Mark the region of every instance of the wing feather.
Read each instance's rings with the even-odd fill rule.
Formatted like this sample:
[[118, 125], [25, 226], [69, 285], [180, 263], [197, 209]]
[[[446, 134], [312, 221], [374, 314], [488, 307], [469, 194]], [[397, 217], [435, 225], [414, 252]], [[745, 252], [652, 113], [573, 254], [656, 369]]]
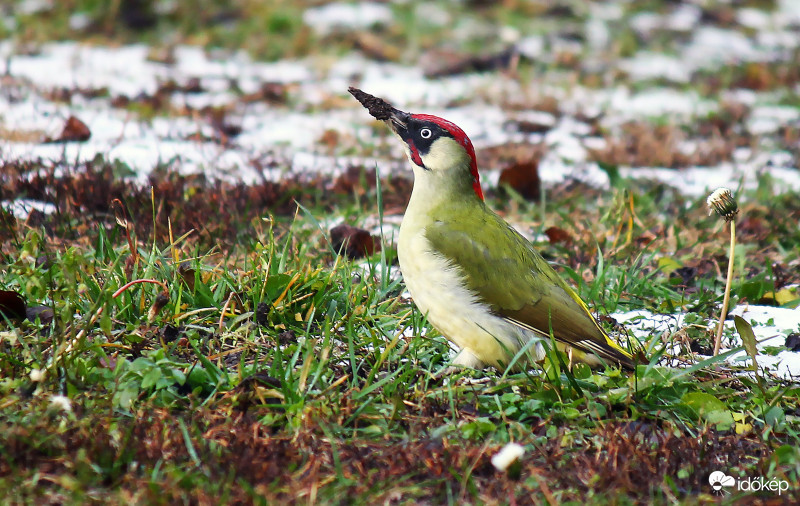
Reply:
[[551, 328], [557, 341], [630, 368], [634, 367], [632, 356], [608, 337], [580, 298], [538, 253], [529, 242], [497, 215], [487, 209], [478, 220], [437, 221], [426, 227], [425, 234], [433, 249], [464, 271], [468, 288], [477, 294], [495, 314], [518, 326], [529, 330], [543, 337], [549, 337]]

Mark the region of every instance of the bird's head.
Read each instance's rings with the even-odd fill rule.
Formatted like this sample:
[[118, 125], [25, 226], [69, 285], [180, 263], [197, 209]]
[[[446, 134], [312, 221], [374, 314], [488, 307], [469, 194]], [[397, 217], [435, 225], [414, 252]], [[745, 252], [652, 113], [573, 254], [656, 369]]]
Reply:
[[402, 141], [407, 156], [418, 174], [436, 176], [437, 180], [455, 183], [461, 188], [465, 182], [479, 199], [483, 199], [474, 148], [470, 140], [463, 130], [448, 120], [432, 115], [407, 113], [394, 108], [384, 100], [372, 96], [354, 88], [350, 88], [350, 92], [364, 105], [375, 118], [385, 121]]

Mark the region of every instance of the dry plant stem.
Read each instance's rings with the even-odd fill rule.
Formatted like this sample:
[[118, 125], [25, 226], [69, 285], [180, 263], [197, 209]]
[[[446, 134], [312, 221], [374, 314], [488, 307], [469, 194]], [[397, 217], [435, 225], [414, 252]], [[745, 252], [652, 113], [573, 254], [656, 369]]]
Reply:
[[135, 284], [148, 283], [157, 284], [161, 286], [165, 293], [168, 292], [167, 286], [162, 282], [158, 280], [150, 279], [138, 279], [129, 282], [117, 290], [112, 296], [112, 298], [116, 298], [129, 288]]
[[721, 343], [721, 339], [723, 331], [724, 322], [727, 316], [730, 297], [730, 292], [732, 283], [734, 263], [735, 243], [735, 221], [730, 221], [730, 249], [726, 283], [722, 308], [715, 338], [714, 351], [713, 355], [717, 356], [719, 352]]
[[218, 322], [218, 330], [221, 334], [224, 329], [224, 318], [227, 311], [230, 305], [234, 295], [234, 292], [231, 292], [228, 297], [222, 309]]

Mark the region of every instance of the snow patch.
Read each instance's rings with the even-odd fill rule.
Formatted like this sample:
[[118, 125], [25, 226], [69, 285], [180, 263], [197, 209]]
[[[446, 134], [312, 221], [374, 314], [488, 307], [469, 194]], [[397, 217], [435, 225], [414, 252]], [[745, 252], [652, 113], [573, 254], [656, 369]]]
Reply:
[[[778, 351], [775, 356], [770, 348], [784, 347], [787, 333], [800, 331], [800, 309], [789, 309], [767, 306], [750, 306], [736, 306], [729, 314], [740, 316], [752, 324], [758, 343], [759, 354], [757, 360], [760, 367], [783, 379], [796, 380], [800, 377], [800, 353], [787, 350]], [[638, 310], [610, 314], [640, 341], [647, 340], [658, 334], [676, 332], [685, 326], [684, 315], [680, 314], [669, 315], [655, 314], [645, 310]], [[728, 350], [742, 345], [737, 333], [732, 319], [727, 319], [724, 324], [726, 331], [723, 337], [722, 353]], [[726, 358], [729, 363], [743, 366], [749, 363], [749, 356], [742, 350]], [[711, 329], [716, 328], [716, 321], [709, 321], [706, 325]]]
[[370, 28], [374, 26], [384, 26], [390, 24], [393, 19], [393, 14], [391, 9], [388, 5], [371, 2], [364, 2], [352, 4], [337, 2], [318, 7], [306, 9], [303, 14], [303, 21], [315, 31], [321, 34], [328, 34], [338, 30], [345, 29], [353, 30]]
[[56, 212], [56, 207], [54, 204], [31, 199], [20, 198], [13, 201], [4, 201], [0, 202], [0, 206], [18, 219], [22, 220], [26, 220], [32, 211], [38, 211], [46, 215]]

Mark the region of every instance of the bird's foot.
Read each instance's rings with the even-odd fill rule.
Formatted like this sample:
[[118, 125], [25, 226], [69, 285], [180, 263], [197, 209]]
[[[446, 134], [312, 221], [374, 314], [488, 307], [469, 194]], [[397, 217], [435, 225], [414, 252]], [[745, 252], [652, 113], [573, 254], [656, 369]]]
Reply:
[[461, 349], [450, 366], [447, 367], [435, 375], [436, 380], [440, 380], [459, 372], [462, 372], [466, 369], [482, 370], [484, 368], [484, 364], [470, 349]]

